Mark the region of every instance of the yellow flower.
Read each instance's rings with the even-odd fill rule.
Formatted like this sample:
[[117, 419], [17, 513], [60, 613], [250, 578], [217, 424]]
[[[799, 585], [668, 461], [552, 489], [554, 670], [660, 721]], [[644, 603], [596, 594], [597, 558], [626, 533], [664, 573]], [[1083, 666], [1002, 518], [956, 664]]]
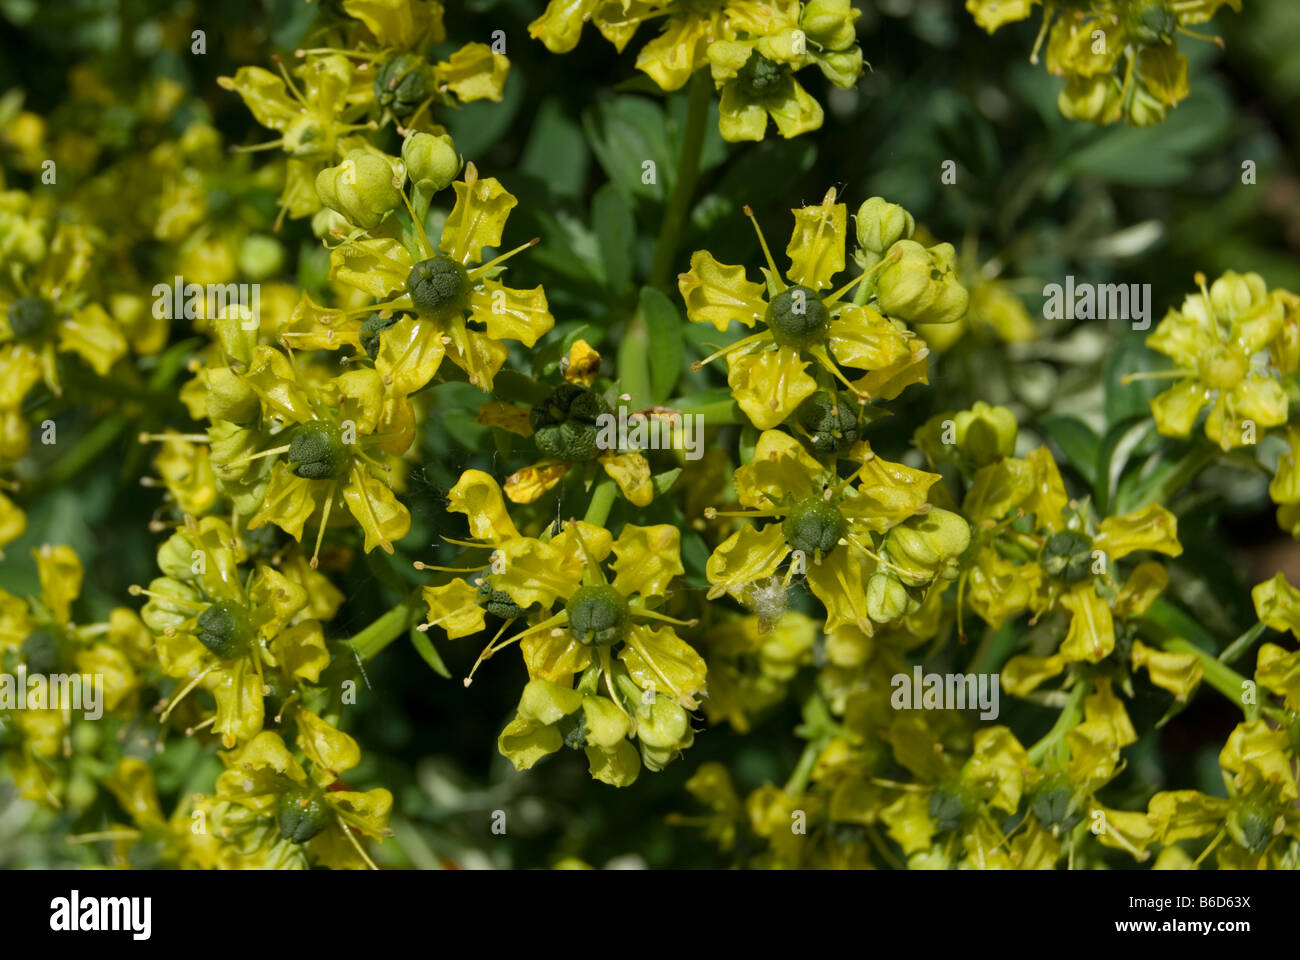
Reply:
[[0, 280], [0, 417], [4, 418], [0, 460], [17, 460], [25, 453], [29, 434], [21, 416], [24, 397], [41, 380], [54, 395], [63, 394], [57, 353], [74, 352], [102, 378], [127, 351], [127, 341], [121, 327], [100, 304], [91, 301], [87, 289], [97, 247], [88, 228], [60, 222], [38, 264], [30, 269], [15, 262]]
[[1202, 293], [1186, 297], [1181, 311], [1171, 310], [1147, 339], [1148, 346], [1176, 361], [1177, 369], [1157, 375], [1177, 377], [1180, 382], [1150, 401], [1159, 432], [1173, 437], [1190, 434], [1201, 410], [1209, 403], [1210, 412], [1205, 424], [1205, 434], [1225, 451], [1256, 442], [1256, 433], [1286, 423], [1288, 406], [1285, 390], [1268, 368], [1267, 350], [1281, 330], [1284, 308], [1277, 296], [1268, 294], [1263, 280], [1256, 274], [1241, 275], [1229, 271], [1206, 290], [1203, 275], [1196, 275]]
[[[864, 402], [872, 397], [871, 371], [882, 372], [910, 360], [909, 333], [870, 306], [843, 302], [842, 298], [871, 274], [866, 271], [837, 291], [822, 293], [831, 286], [831, 278], [845, 267], [847, 206], [836, 203], [833, 187], [819, 205], [794, 210], [796, 225], [786, 252], [792, 263], [784, 281], [754, 220], [768, 264], [767, 286], [747, 280], [743, 267], [719, 264], [706, 250], [692, 255], [690, 271], [679, 276], [679, 288], [691, 322], [710, 323], [723, 332], [733, 319], [750, 328], [762, 320], [763, 330], [739, 340], [693, 366], [693, 370], [725, 354], [728, 358], [728, 381], [738, 404], [756, 426], [766, 430], [779, 425], [821, 386], [833, 389], [837, 378]], [[840, 368], [868, 371], [867, 377], [854, 384]], [[887, 256], [876, 268], [895, 262]], [[817, 377], [806, 371], [815, 362]]]
[[[373, 314], [381, 321], [370, 329], [376, 340], [372, 357], [388, 391], [406, 396], [431, 382], [445, 356], [466, 372], [472, 384], [488, 391], [508, 354], [504, 340], [517, 340], [531, 348], [554, 324], [543, 289], [521, 290], [506, 287], [495, 278], [502, 262], [536, 243], [536, 239], [482, 264], [482, 248], [499, 246], [509, 212], [518, 202], [495, 178], [480, 178], [473, 164], [467, 164], [462, 181], [455, 182], [456, 203], [443, 228], [439, 244], [436, 248], [419, 225], [409, 248], [390, 238], [368, 238], [345, 241], [331, 251], [331, 277], [385, 301], [359, 308], [331, 313], [334, 318]], [[362, 344], [368, 331], [362, 326]], [[467, 325], [482, 324], [483, 330]]]
[[338, 151], [341, 137], [366, 125], [349, 122], [349, 93], [354, 77], [354, 69], [347, 57], [336, 53], [309, 56], [295, 69], [301, 89], [281, 64], [279, 76], [257, 66], [240, 67], [233, 77], [218, 77], [218, 85], [238, 94], [259, 124], [280, 135], [275, 139], [259, 145], [255, 149], [280, 148], [288, 157], [285, 184], [280, 200], [281, 212], [296, 218], [310, 215], [321, 208], [314, 186], [317, 173], [332, 161]]
[[255, 736], [263, 727], [265, 695], [271, 692], [265, 670], [277, 670], [287, 686], [317, 682], [330, 660], [320, 623], [309, 617], [307, 590], [284, 573], [263, 563], [246, 579], [238, 568], [248, 555], [224, 519], [205, 517], [176, 532], [158, 551], [158, 562], [164, 576], [154, 579], [146, 590], [133, 586], [132, 594], [149, 596], [141, 617], [157, 638], [158, 659], [165, 674], [187, 682], [170, 700], [162, 715], [165, 720], [189, 692], [201, 684], [215, 696], [217, 710], [211, 724], [228, 748]]
[[305, 768], [277, 733], [264, 730], [227, 759], [228, 769], [217, 778], [216, 797], [247, 809], [277, 825], [280, 839], [294, 844], [304, 845], [322, 865], [337, 869], [376, 868], [354, 833], [380, 840], [392, 835], [388, 822], [393, 802], [392, 793], [380, 787], [363, 793], [334, 787], [343, 773], [360, 763], [360, 750], [355, 740], [306, 709], [296, 713], [298, 725], [297, 745], [308, 763]]
[[[948, 566], [969, 544], [969, 529], [958, 515], [932, 508], [926, 501], [928, 490], [940, 477], [880, 459], [862, 442], [854, 452], [859, 468], [842, 480], [815, 459], [790, 435], [772, 429], [761, 434], [751, 463], [736, 470], [735, 487], [741, 505], [750, 509], [730, 515], [774, 521], [760, 528], [744, 526], [719, 545], [706, 564], [710, 599], [729, 594], [770, 621], [783, 612], [783, 595], [795, 573], [804, 573], [810, 590], [826, 606], [828, 631], [850, 623], [869, 636], [873, 622], [893, 620], [921, 601], [911, 593], [949, 576]], [[889, 581], [887, 591], [901, 596], [896, 607], [877, 596], [876, 577]], [[777, 571], [791, 558], [783, 578]]]

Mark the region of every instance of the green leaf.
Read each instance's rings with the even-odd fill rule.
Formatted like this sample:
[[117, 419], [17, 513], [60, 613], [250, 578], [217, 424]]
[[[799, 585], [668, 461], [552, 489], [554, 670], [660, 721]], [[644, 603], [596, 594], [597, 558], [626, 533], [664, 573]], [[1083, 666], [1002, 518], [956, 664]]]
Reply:
[[[583, 113], [583, 129], [599, 164], [613, 183], [628, 195], [661, 201], [670, 193], [675, 172], [675, 163], [665, 132], [665, 120], [662, 106], [641, 97], [626, 95], [609, 97]], [[645, 166], [647, 162], [653, 162], [653, 169]]]
[[633, 245], [635, 239], [636, 227], [633, 211], [624, 196], [610, 184], [605, 184], [596, 193], [592, 202], [592, 224], [599, 246], [604, 269], [606, 285], [610, 292], [616, 296], [621, 296], [631, 285]]
[[545, 183], [556, 193], [566, 196], [577, 196], [582, 192], [590, 163], [590, 154], [578, 125], [565, 115], [558, 101], [552, 97], [543, 101], [531, 130], [520, 164], [520, 169]]
[[412, 627], [409, 632], [410, 639], [417, 652], [434, 671], [446, 679], [451, 679], [451, 674], [427, 634]]
[[1096, 486], [1097, 462], [1101, 439], [1092, 429], [1076, 418], [1064, 415], [1047, 415], [1040, 424], [1049, 437], [1062, 451], [1068, 464], [1081, 475], [1091, 488]]
[[682, 320], [673, 302], [659, 291], [646, 287], [641, 289], [639, 306], [647, 327], [649, 343], [649, 360], [652, 398], [656, 404], [660, 404], [670, 396], [677, 382], [684, 360], [684, 345], [682, 333]]
[[1148, 416], [1136, 416], [1117, 423], [1103, 436], [1097, 456], [1094, 489], [1098, 511], [1101, 516], [1109, 515], [1124, 470], [1143, 442], [1155, 435], [1155, 424]]

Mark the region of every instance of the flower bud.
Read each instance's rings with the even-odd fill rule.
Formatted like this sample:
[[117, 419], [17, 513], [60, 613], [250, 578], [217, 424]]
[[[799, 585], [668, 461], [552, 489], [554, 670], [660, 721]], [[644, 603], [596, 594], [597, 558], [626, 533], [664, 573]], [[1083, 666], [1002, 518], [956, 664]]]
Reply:
[[277, 239], [264, 234], [252, 234], [245, 238], [239, 249], [237, 260], [241, 273], [254, 281], [262, 281], [279, 273], [284, 261], [284, 248]]
[[849, 0], [810, 0], [803, 8], [800, 25], [808, 37], [826, 51], [844, 50], [855, 42], [854, 23], [861, 14], [854, 8]]
[[885, 540], [885, 546], [897, 574], [904, 583], [911, 586], [922, 586], [937, 578], [952, 579], [957, 574], [956, 561], [970, 544], [970, 527], [960, 515], [936, 507], [923, 515], [910, 518], [890, 531]]
[[382, 156], [362, 149], [350, 150], [339, 165], [322, 170], [316, 178], [316, 190], [323, 204], [341, 214], [352, 224], [363, 229], [373, 229], [394, 209], [401, 204], [401, 195], [396, 185], [393, 165]]
[[866, 589], [867, 612], [870, 619], [877, 623], [888, 623], [906, 614], [910, 599], [902, 582], [887, 573], [877, 572], [870, 577]]
[[915, 229], [915, 221], [911, 214], [900, 205], [891, 203], [880, 197], [871, 197], [860, 206], [855, 219], [857, 242], [866, 259], [864, 266], [869, 267], [878, 262], [887, 250], [900, 240], [911, 238]]
[[1113, 114], [1120, 103], [1121, 87], [1111, 74], [1102, 74], [1090, 77], [1071, 76], [1058, 96], [1058, 108], [1065, 118], [1096, 123], [1100, 123]]
[[969, 295], [956, 276], [955, 252], [951, 244], [940, 244], [928, 249], [911, 240], [901, 240], [891, 246], [887, 256], [896, 259], [883, 269], [879, 276], [877, 291], [882, 310], [891, 317], [914, 323], [952, 323], [963, 318], [969, 303]]
[[416, 185], [431, 192], [438, 192], [448, 187], [455, 179], [461, 169], [462, 163], [451, 137], [446, 135], [436, 136], [426, 133], [414, 133], [406, 139], [402, 146], [401, 155], [410, 179]]
[[207, 370], [206, 412], [211, 420], [222, 420], [240, 424], [248, 424], [256, 418], [260, 409], [257, 395], [242, 378], [226, 367], [217, 367]]
[[1015, 416], [1009, 408], [999, 406], [994, 407], [978, 400], [970, 410], [958, 413], [954, 417], [956, 443], [960, 451], [971, 464], [977, 468], [1013, 454], [1018, 428]]
[[1218, 319], [1229, 322], [1233, 321], [1244, 316], [1267, 296], [1267, 287], [1262, 277], [1256, 273], [1241, 274], [1233, 271], [1229, 271], [1214, 281], [1209, 290], [1210, 301]]

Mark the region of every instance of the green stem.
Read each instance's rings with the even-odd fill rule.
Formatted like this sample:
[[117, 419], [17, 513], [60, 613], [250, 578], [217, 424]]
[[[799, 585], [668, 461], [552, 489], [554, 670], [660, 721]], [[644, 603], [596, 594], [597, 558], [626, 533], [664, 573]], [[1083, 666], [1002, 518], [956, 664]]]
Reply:
[[1225, 664], [1230, 664], [1246, 652], [1266, 629], [1266, 624], [1258, 622], [1242, 634], [1220, 653], [1218, 660]]
[[597, 484], [586, 512], [583, 518], [584, 522], [597, 526], [603, 526], [607, 520], [608, 516], [617, 496], [618, 489], [612, 478], [605, 477]]
[[806, 743], [799, 760], [784, 788], [786, 793], [792, 795], [802, 794], [807, 787], [815, 761], [824, 746], [824, 738], [817, 738]]
[[370, 659], [407, 631], [411, 617], [415, 611], [415, 596], [411, 596], [389, 610], [353, 636], [349, 642], [362, 661]]
[[1259, 718], [1260, 707], [1258, 703], [1248, 704], [1242, 702], [1242, 694], [1246, 687], [1247, 679], [1223, 663], [1200, 647], [1181, 637], [1168, 637], [1159, 641], [1159, 645], [1168, 652], [1195, 655], [1201, 662], [1205, 682], [1221, 693], [1241, 709], [1247, 721], [1253, 721]]
[[691, 79], [688, 88], [688, 108], [681, 153], [673, 192], [668, 203], [657, 241], [654, 261], [649, 277], [649, 285], [665, 291], [669, 290], [669, 279], [687, 212], [693, 197], [698, 178], [700, 161], [712, 97], [712, 84], [708, 70], [698, 70]]
[[713, 427], [746, 423], [747, 419], [733, 399], [694, 402], [683, 397], [682, 401], [669, 400], [666, 406], [686, 414], [703, 416], [706, 426]]
[[59, 486], [75, 477], [112, 444], [116, 441], [127, 425], [127, 419], [119, 414], [113, 414], [98, 422], [76, 442], [70, 451], [58, 460], [41, 476], [40, 481], [29, 488], [34, 491], [38, 488], [42, 491]]
[[1035, 765], [1041, 762], [1051, 749], [1061, 741], [1065, 734], [1079, 723], [1083, 716], [1083, 702], [1090, 688], [1090, 682], [1080, 679], [1071, 691], [1068, 702], [1062, 710], [1056, 722], [1046, 735], [1029, 749], [1028, 756], [1031, 763]]
[[1126, 513], [1143, 508], [1153, 503], [1170, 504], [1174, 495], [1217, 458], [1219, 451], [1217, 447], [1205, 446], [1193, 450], [1183, 457], [1171, 471], [1149, 489], [1139, 494], [1135, 503], [1125, 504], [1122, 510], [1117, 508], [1117, 512]]

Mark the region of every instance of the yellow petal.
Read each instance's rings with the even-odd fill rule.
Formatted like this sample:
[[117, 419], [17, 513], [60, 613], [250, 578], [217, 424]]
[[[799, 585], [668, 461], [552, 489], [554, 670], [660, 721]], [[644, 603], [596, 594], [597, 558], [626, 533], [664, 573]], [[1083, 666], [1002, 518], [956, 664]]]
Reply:
[[466, 164], [464, 179], [453, 184], [456, 202], [444, 225], [439, 246], [447, 255], [463, 264], [480, 261], [482, 248], [499, 246], [506, 221], [517, 200], [494, 178], [480, 178], [474, 164]]
[[392, 554], [393, 543], [406, 535], [410, 529], [410, 515], [406, 508], [400, 503], [387, 485], [371, 475], [368, 470], [359, 465], [353, 465], [350, 474], [350, 481], [343, 490], [343, 497], [350, 511], [365, 534], [364, 551], [369, 552], [377, 546]]
[[764, 300], [765, 288], [763, 284], [746, 280], [745, 267], [720, 264], [708, 251], [698, 251], [691, 256], [690, 271], [678, 276], [679, 291], [686, 305], [687, 317], [691, 322], [710, 322], [720, 331], [725, 331], [733, 319], [750, 328], [765, 315], [766, 307]]
[[464, 513], [468, 517], [471, 534], [475, 539], [496, 542], [520, 536], [505, 507], [501, 491], [496, 482], [490, 475], [478, 470], [466, 470], [448, 494], [448, 511]]
[[669, 524], [646, 526], [627, 524], [623, 528], [617, 540], [613, 542], [612, 549], [616, 558], [612, 565], [616, 575], [612, 586], [624, 596], [665, 597], [670, 580], [685, 573], [680, 560], [680, 530]]
[[381, 334], [379, 348], [375, 358], [375, 368], [383, 377], [385, 383], [393, 393], [405, 396], [416, 392], [432, 381], [446, 352], [441, 333], [433, 322], [416, 317], [405, 317]]
[[792, 262], [788, 276], [792, 282], [818, 290], [831, 286], [831, 277], [844, 269], [847, 214], [847, 205], [835, 203], [835, 189], [831, 188], [819, 206], [807, 206], [792, 210], [795, 217], [795, 226], [786, 252]]
[[1177, 538], [1177, 519], [1169, 510], [1158, 504], [1151, 504], [1146, 507], [1122, 516], [1104, 518], [1098, 526], [1098, 533], [1094, 540], [1094, 546], [1107, 554], [1111, 560], [1119, 559], [1137, 550], [1149, 550], [1176, 557], [1182, 553], [1182, 548]]
[[495, 340], [512, 339], [532, 348], [538, 339], [554, 327], [554, 318], [550, 312], [543, 288], [539, 286], [531, 290], [518, 290], [506, 287], [494, 279], [486, 278], [472, 290], [470, 301], [471, 319], [485, 324], [487, 335]]
[[640, 452], [617, 454], [612, 451], [607, 451], [598, 458], [607, 475], [614, 480], [623, 494], [630, 502], [639, 507], [645, 507], [653, 500], [654, 492], [649, 463]]
[[545, 462], [523, 468], [508, 477], [504, 488], [506, 496], [514, 503], [526, 504], [534, 502], [558, 484], [569, 471], [569, 464], [561, 462]]
[[440, 87], [446, 86], [462, 103], [485, 99], [498, 102], [502, 99], [510, 62], [505, 55], [494, 52], [488, 45], [481, 43], [468, 43], [451, 55], [449, 60], [434, 64], [434, 72]]
[[485, 627], [485, 615], [477, 600], [478, 590], [462, 578], [457, 578], [444, 585], [423, 587], [422, 596], [429, 610], [428, 623], [444, 630], [449, 638], [455, 639], [481, 632]]
[[769, 430], [779, 425], [809, 396], [816, 391], [816, 380], [806, 372], [809, 364], [801, 359], [798, 351], [788, 346], [783, 346], [776, 350], [761, 350], [741, 356], [729, 356], [728, 384], [737, 403], [756, 427], [763, 430]]
[[744, 506], [752, 508], [766, 508], [781, 502], [787, 495], [799, 501], [822, 494], [821, 478], [826, 468], [809, 454], [803, 445], [791, 435], [779, 430], [765, 430], [758, 439], [751, 462], [735, 470], [735, 485], [739, 502]]
[[748, 526], [743, 527], [716, 548], [706, 564], [706, 575], [712, 586], [708, 593], [708, 599], [714, 599], [727, 592], [739, 599], [748, 592], [746, 588], [755, 582], [772, 577], [790, 550], [779, 523], [770, 523], [760, 531]]

